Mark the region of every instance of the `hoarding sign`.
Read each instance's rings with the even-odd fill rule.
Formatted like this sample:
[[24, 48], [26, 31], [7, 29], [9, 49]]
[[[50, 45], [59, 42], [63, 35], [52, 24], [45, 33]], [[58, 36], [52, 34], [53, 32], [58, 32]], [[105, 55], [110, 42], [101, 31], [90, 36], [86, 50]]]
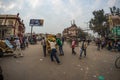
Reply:
[[43, 26], [44, 20], [42, 19], [30, 19], [30, 21], [29, 25], [32, 26]]
[[116, 35], [120, 36], [120, 26], [117, 26], [113, 28], [112, 31], [113, 34]]

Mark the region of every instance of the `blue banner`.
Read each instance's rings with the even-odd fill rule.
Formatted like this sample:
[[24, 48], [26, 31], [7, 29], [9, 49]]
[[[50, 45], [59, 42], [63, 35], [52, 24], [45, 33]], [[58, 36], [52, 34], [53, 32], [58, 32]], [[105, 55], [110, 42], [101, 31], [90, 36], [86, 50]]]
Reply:
[[43, 24], [44, 20], [42, 19], [30, 19], [30, 24], [28, 25], [33, 26], [43, 26]]
[[10, 48], [11, 48], [12, 50], [13, 46], [9, 41], [10, 40], [5, 40], [6, 45]]

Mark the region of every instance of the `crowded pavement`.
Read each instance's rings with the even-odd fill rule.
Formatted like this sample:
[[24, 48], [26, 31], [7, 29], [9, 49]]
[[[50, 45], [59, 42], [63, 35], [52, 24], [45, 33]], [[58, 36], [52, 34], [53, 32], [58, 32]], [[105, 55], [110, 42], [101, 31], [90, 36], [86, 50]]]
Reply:
[[112, 51], [108, 51], [108, 50], [104, 48], [104, 49], [98, 51], [97, 48], [97, 47], [94, 42], [91, 42], [88, 46], [86, 50], [87, 54], [85, 58], [83, 55], [81, 59], [79, 58], [80, 54], [80, 49], [81, 43], [79, 43], [79, 45], [75, 47], [76, 55], [72, 54], [72, 52], [71, 45], [66, 42], [65, 42], [63, 46], [64, 56], [59, 56], [59, 50], [57, 50], [57, 54], [61, 64], [57, 64], [56, 60], [52, 62], [50, 58], [50, 54], [47, 53], [46, 57], [44, 57], [43, 51], [42, 47], [41, 42], [37, 42], [37, 44], [29, 45], [29, 47], [24, 50], [22, 50], [24, 56], [23, 57], [15, 58], [11, 54], [7, 55], [5, 55], [1, 58], [0, 59], [0, 63], [3, 71], [4, 79], [5, 80], [120, 80], [120, 70], [115, 68], [115, 59], [120, 55], [119, 52]]

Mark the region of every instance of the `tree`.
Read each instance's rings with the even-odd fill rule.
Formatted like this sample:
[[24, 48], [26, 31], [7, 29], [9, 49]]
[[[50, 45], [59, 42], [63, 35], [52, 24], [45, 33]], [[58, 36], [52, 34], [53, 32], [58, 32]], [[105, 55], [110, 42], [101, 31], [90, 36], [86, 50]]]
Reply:
[[104, 24], [103, 26], [103, 23], [108, 21], [107, 20], [105, 13], [104, 15], [104, 10], [102, 9], [103, 10], [93, 11], [94, 18], [91, 19], [89, 23], [90, 23], [89, 26], [90, 29], [94, 31], [92, 32], [95, 32], [102, 36], [105, 36], [106, 34], [106, 28]]
[[78, 31], [78, 38], [85, 39], [86, 35], [87, 37], [87, 33], [85, 33], [79, 26]]

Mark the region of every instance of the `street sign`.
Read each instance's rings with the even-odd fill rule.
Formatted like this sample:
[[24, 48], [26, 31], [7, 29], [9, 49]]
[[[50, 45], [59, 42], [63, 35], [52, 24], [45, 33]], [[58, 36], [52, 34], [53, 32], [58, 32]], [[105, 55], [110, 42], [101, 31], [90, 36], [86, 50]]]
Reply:
[[32, 26], [43, 26], [44, 20], [42, 19], [30, 19], [30, 21], [29, 25]]

